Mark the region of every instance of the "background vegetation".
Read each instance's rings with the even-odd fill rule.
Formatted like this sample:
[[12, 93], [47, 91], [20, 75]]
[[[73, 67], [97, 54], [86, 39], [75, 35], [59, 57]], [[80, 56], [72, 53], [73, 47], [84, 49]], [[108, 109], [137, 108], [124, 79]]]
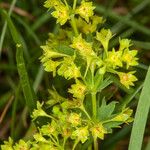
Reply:
[[[39, 59], [42, 53], [40, 46], [45, 43], [45, 41], [48, 37], [48, 32], [56, 32], [60, 25], [55, 26], [55, 21], [43, 6], [43, 1], [39, 0], [33, 0], [29, 1], [23, 0], [0, 0], [0, 54], [0, 144], [10, 136], [15, 140], [22, 138], [27, 139], [35, 132], [35, 128], [31, 121], [28, 107], [32, 103], [26, 101], [26, 97], [30, 99], [31, 97], [36, 95], [38, 101], [47, 99], [47, 89], [54, 83], [56, 84], [59, 91], [63, 93], [63, 89], [68, 85], [65, 81], [63, 85], [58, 84], [61, 78], [55, 78], [53, 81], [48, 74], [44, 72]], [[131, 90], [124, 89], [114, 78], [114, 85], [110, 87], [106, 93], [113, 93], [113, 95], [108, 95], [120, 100], [125, 96], [127, 101], [131, 101], [130, 106], [136, 111], [139, 98], [140, 96], [139, 106], [138, 104], [136, 123], [135, 121], [132, 136], [132, 142], [130, 142], [132, 148], [132, 144], [138, 145], [140, 142], [138, 137], [142, 137], [142, 132], [145, 127], [144, 123], [147, 119], [147, 115], [150, 104], [150, 96], [148, 96], [150, 84], [148, 76], [141, 95], [139, 93], [143, 85], [150, 61], [150, 0], [98, 0], [95, 3], [97, 7], [95, 11], [106, 19], [106, 27], [111, 28], [112, 32], [116, 33], [111, 43], [112, 46], [117, 46], [118, 36], [132, 39], [135, 48], [139, 50], [139, 64], [137, 68], [137, 75], [139, 79], [135, 87]], [[102, 142], [102, 149], [126, 150], [130, 139], [132, 124], [130, 125], [126, 125], [121, 130], [116, 129], [112, 135], [108, 136], [104, 142]], [[6, 22], [7, 18], [2, 11], [6, 10], [11, 17], [19, 34], [19, 40], [23, 41], [24, 56], [24, 60], [20, 60], [17, 54], [17, 60], [16, 58], [16, 45], [7, 26]], [[24, 83], [20, 82], [17, 68], [16, 61], [25, 61], [28, 77], [24, 79]], [[148, 150], [150, 149], [150, 122], [148, 116], [148, 119], [145, 131], [143, 145], [143, 149]], [[23, 95], [23, 92], [21, 84], [24, 84], [24, 90], [28, 90], [28, 95]], [[26, 85], [29, 80], [34, 92], [29, 91], [31, 85]], [[118, 87], [122, 89], [118, 91]], [[137, 117], [141, 115], [141, 118]]]

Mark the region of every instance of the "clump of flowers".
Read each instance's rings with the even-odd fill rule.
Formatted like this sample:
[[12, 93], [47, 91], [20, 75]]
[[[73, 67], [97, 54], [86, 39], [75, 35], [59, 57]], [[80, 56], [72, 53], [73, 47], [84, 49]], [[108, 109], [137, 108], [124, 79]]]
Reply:
[[[113, 33], [108, 29], [103, 28], [98, 30], [97, 26], [106, 22], [103, 18], [94, 14], [95, 7], [92, 2], [83, 0], [79, 3], [75, 0], [73, 2], [68, 0], [46, 0], [44, 6], [49, 9], [52, 9], [52, 16], [57, 19], [55, 21], [64, 27], [60, 28], [57, 34], [49, 33], [49, 38], [44, 46], [40, 46], [43, 50], [43, 55], [40, 57], [46, 72], [52, 72], [54, 78], [57, 75], [61, 76], [68, 80], [72, 79], [74, 82], [67, 90], [69, 97], [67, 98], [62, 97], [55, 89], [49, 91], [52, 98], [44, 105], [37, 102], [37, 108], [32, 112], [32, 117], [35, 121], [40, 117], [44, 117], [49, 118], [48, 123], [38, 128], [38, 132], [34, 135], [34, 139], [31, 141], [25, 142], [21, 140], [18, 144], [13, 145], [13, 141], [11, 139], [2, 146], [2, 150], [9, 149], [16, 150], [20, 149], [29, 150], [27, 149], [36, 150], [40, 149], [49, 150], [69, 150], [82, 149], [83, 144], [88, 141], [94, 145], [94, 150], [98, 150], [97, 141], [98, 139], [103, 140], [107, 134], [111, 133], [113, 128], [118, 127], [124, 123], [129, 123], [133, 120], [132, 116], [132, 109], [124, 107], [120, 110], [116, 112], [116, 101], [112, 101], [107, 104], [104, 96], [100, 101], [96, 95], [113, 82], [107, 77], [111, 74], [117, 76], [121, 84], [127, 88], [134, 85], [134, 82], [138, 80], [134, 74], [135, 72], [132, 67], [138, 65], [136, 54], [137, 56], [137, 50], [130, 49], [131, 45], [131, 41], [127, 39], [119, 39], [119, 48], [115, 48], [110, 49], [109, 46], [110, 41], [113, 37]], [[50, 113], [46, 112], [43, 106], [50, 109]]]

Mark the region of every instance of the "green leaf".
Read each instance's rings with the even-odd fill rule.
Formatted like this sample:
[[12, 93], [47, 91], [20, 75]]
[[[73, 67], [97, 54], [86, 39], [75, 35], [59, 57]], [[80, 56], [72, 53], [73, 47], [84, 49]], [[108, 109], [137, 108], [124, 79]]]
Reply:
[[21, 83], [21, 84], [23, 91], [26, 102], [27, 105], [30, 111], [30, 112], [35, 108], [36, 104], [34, 92], [30, 84], [28, 74], [26, 69], [25, 62], [23, 56], [23, 51], [22, 42], [20, 37], [12, 21], [8, 15], [5, 11], [2, 11], [2, 15], [6, 18], [8, 25], [9, 28], [13, 39], [17, 47], [16, 58], [18, 71]]
[[56, 51], [60, 53], [72, 56], [74, 55], [74, 51], [71, 47], [64, 45], [60, 44], [62, 45], [58, 45], [58, 47], [56, 47]]
[[144, 133], [145, 128], [147, 120], [148, 114], [150, 107], [150, 93], [149, 95], [150, 91], [150, 67], [148, 71], [148, 72], [146, 76], [146, 77], [142, 91], [138, 104], [137, 109], [135, 116], [135, 120], [134, 121], [132, 130], [131, 135], [129, 147], [129, 150], [141, 150], [142, 144]]
[[105, 99], [104, 101], [103, 99], [102, 104], [98, 109], [98, 115], [97, 115], [99, 120], [102, 121], [106, 120], [110, 118], [115, 108], [117, 102], [114, 101], [110, 103], [107, 105]]

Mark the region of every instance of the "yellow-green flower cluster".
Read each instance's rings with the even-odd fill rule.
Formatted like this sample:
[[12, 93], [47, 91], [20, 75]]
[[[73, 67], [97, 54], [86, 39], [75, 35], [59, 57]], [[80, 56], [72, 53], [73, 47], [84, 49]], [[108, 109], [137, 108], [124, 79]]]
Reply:
[[50, 9], [53, 8], [54, 8], [54, 11], [51, 13], [53, 17], [55, 17], [57, 19], [57, 23], [61, 23], [59, 24], [63, 25], [69, 20], [72, 18], [72, 15], [78, 15], [84, 19], [85, 19], [85, 21], [89, 22], [91, 16], [92, 18], [94, 13], [93, 10], [96, 8], [94, 7], [92, 2], [86, 2], [83, 0], [82, 1], [80, 5], [76, 7], [75, 6], [77, 5], [73, 4], [75, 5], [71, 8], [68, 4], [67, 1], [55, 0], [47, 0], [44, 5], [45, 7]]

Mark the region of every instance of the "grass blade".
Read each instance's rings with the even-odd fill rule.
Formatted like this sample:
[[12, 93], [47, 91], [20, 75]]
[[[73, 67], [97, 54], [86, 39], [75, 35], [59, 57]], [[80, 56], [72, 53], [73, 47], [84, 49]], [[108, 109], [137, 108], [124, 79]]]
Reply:
[[[0, 39], [0, 57], [1, 59], [1, 55], [3, 44], [3, 42], [4, 40], [7, 27], [7, 22], [5, 22], [3, 27]], [[11, 16], [12, 11], [17, 1], [18, 0], [13, 0], [11, 4], [11, 6], [9, 10], [8, 15]]]
[[5, 17], [7, 21], [8, 25], [9, 28], [13, 39], [17, 46], [16, 59], [18, 72], [19, 74], [20, 80], [24, 95], [26, 101], [26, 105], [27, 105], [30, 111], [30, 112], [35, 108], [36, 104], [35, 99], [35, 95], [33, 89], [30, 84], [28, 74], [25, 66], [25, 62], [23, 57], [23, 53], [22, 40], [21, 42], [20, 37], [13, 23], [8, 15], [5, 11], [2, 11], [2, 13]]
[[144, 133], [145, 128], [147, 119], [150, 106], [150, 93], [149, 95], [150, 91], [149, 89], [150, 87], [150, 68], [149, 68], [144, 84], [140, 97], [138, 104], [137, 110], [135, 115], [135, 119], [134, 121], [132, 130], [131, 135], [129, 147], [129, 150], [141, 150], [142, 144]]
[[125, 25], [129, 25], [127, 26], [131, 27], [136, 30], [141, 32], [146, 35], [150, 36], [150, 29], [146, 27], [141, 24], [140, 24], [137, 22], [133, 20], [131, 20], [127, 17], [125, 16], [121, 16], [117, 14], [112, 11], [107, 10], [107, 9], [102, 6], [98, 5], [96, 5], [96, 11], [99, 13], [106, 14], [107, 11], [108, 16], [113, 19], [118, 20], [124, 24]]

